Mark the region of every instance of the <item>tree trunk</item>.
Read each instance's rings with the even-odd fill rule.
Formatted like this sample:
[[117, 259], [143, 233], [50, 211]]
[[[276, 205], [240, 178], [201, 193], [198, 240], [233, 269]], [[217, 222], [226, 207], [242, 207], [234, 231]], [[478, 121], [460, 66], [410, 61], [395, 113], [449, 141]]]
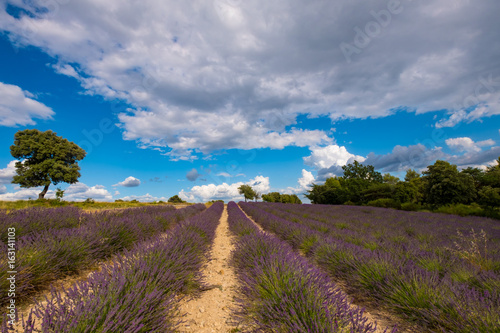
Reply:
[[39, 197], [38, 198], [39, 200], [44, 199], [44, 197], [47, 192], [50, 185], [49, 183], [49, 185], [45, 185], [44, 190], [43, 188], [42, 192], [39, 193]]

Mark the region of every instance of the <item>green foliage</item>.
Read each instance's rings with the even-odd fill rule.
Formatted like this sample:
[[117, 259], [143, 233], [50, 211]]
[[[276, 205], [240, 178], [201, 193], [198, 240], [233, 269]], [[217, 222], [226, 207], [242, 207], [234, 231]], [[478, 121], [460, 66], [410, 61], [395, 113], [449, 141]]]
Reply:
[[383, 182], [390, 185], [394, 185], [400, 181], [400, 179], [398, 177], [394, 176], [389, 173], [387, 173], [383, 175]]
[[84, 204], [94, 204], [95, 202], [95, 200], [91, 198], [87, 198], [84, 202]]
[[493, 188], [490, 186], [484, 186], [479, 192], [479, 201], [478, 199], [479, 204], [489, 207], [500, 207], [500, 188]]
[[408, 169], [405, 176], [405, 181], [408, 182], [412, 181], [413, 180], [418, 179], [420, 178], [420, 174], [416, 171], [412, 169]]
[[60, 188], [57, 188], [55, 193], [56, 199], [61, 200], [63, 199], [64, 193], [65, 191]]
[[183, 200], [177, 195], [175, 195], [171, 197], [168, 199], [169, 204], [170, 203], [183, 203], [187, 202]]
[[474, 182], [474, 184], [476, 188], [480, 188], [484, 180], [485, 173], [482, 169], [469, 167], [467, 168], [462, 170], [461, 173], [467, 175], [471, 176]]
[[[342, 204], [357, 205], [366, 204], [381, 207], [387, 207], [413, 211], [426, 209], [449, 214], [457, 214], [462, 216], [471, 215], [500, 218], [500, 157], [496, 164], [484, 171], [478, 168], [469, 168], [459, 171], [457, 166], [444, 161], [437, 161], [424, 172], [422, 178], [417, 171], [410, 169], [406, 172], [405, 180], [401, 181], [388, 173], [383, 175], [375, 171], [373, 166], [365, 166], [356, 161], [343, 167], [344, 173], [343, 177], [329, 177], [323, 185], [312, 184], [311, 188], [305, 196], [314, 204], [329, 204], [338, 205]], [[280, 202], [280, 193], [274, 192], [264, 196], [264, 201], [275, 202]], [[479, 203], [482, 207], [475, 203]]]
[[364, 180], [370, 182], [376, 182], [380, 183], [384, 181], [383, 180], [382, 175], [378, 172], [375, 171], [373, 166], [369, 165], [365, 166], [357, 161], [352, 164], [348, 164], [342, 167], [343, 171], [343, 178], [347, 180], [349, 179]]
[[44, 186], [43, 191], [39, 194], [39, 198], [43, 199], [51, 183], [55, 185], [62, 182], [70, 183], [71, 184], [76, 183], [80, 175], [78, 161], [85, 157], [86, 152], [76, 144], [58, 136], [50, 130], [43, 132], [35, 129], [31, 130], [27, 130], [19, 131], [15, 134], [14, 143], [10, 148], [11, 155], [15, 158], [19, 160], [15, 165], [17, 175], [14, 176], [12, 183], [18, 184], [24, 188]]
[[410, 211], [417, 211], [423, 208], [422, 207], [420, 204], [419, 204], [411, 202], [405, 202], [401, 204], [401, 210]]
[[257, 197], [257, 194], [253, 188], [249, 185], [244, 184], [239, 187], [238, 188], [240, 194], [244, 195], [245, 201], [250, 200], [251, 200]]
[[488, 168], [484, 175], [482, 180], [484, 185], [488, 185], [494, 188], [499, 188], [500, 186], [500, 156], [497, 160], [497, 164]]
[[369, 206], [379, 207], [388, 208], [392, 208], [399, 209], [401, 208], [401, 204], [400, 202], [390, 198], [383, 198], [375, 200], [367, 202], [368, 207]]
[[295, 194], [289, 195], [291, 194], [281, 194], [278, 192], [271, 192], [267, 194], [263, 194], [262, 197], [263, 201], [268, 202], [278, 202], [285, 203], [302, 204], [302, 203], [298, 196]]
[[399, 181], [396, 185], [395, 184], [393, 198], [398, 201], [403, 202], [410, 202], [414, 203], [418, 201], [419, 197], [419, 192], [416, 181], [404, 182]]
[[393, 195], [394, 187], [387, 183], [375, 183], [371, 185], [366, 189], [361, 192], [363, 199], [364, 202], [373, 201], [373, 200], [391, 198]]
[[460, 203], [465, 204], [472, 202], [476, 197], [477, 192], [475, 187], [473, 178], [468, 174], [458, 172], [457, 166], [450, 164], [449, 162], [438, 160], [433, 165], [429, 166], [427, 171], [424, 172], [424, 177], [427, 182], [425, 189], [426, 200], [429, 204], [437, 206]]

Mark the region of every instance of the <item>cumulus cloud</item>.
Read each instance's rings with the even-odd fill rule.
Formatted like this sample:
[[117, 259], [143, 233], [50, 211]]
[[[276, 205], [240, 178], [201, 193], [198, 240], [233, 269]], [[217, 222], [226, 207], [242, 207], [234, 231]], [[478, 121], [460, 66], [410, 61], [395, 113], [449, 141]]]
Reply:
[[342, 166], [347, 164], [351, 160], [356, 160], [362, 163], [365, 159], [364, 157], [355, 155], [348, 152], [344, 146], [333, 145], [329, 145], [324, 147], [310, 147], [311, 155], [303, 158], [305, 164], [319, 169], [327, 168], [333, 166]]
[[[9, 192], [5, 191], [4, 193], [0, 194], [0, 200], [9, 201], [24, 200], [33, 199], [37, 199], [39, 194], [42, 190], [42, 188], [19, 188], [14, 192]], [[50, 190], [49, 190], [45, 196], [45, 198], [55, 198], [54, 191]]]
[[481, 147], [488, 146], [493, 146], [496, 142], [490, 139], [478, 142], [474, 142], [471, 138], [467, 137], [460, 137], [458, 138], [451, 138], [446, 140], [445, 142], [447, 146], [459, 152], [479, 152], [482, 150]]
[[195, 168], [191, 169], [186, 175], [186, 177], [189, 181], [193, 182], [195, 181], [201, 176]]
[[372, 153], [368, 155], [364, 164], [373, 165], [375, 169], [385, 172], [394, 172], [406, 170], [410, 168], [415, 169], [420, 169], [425, 168], [436, 160], [439, 159], [445, 159], [449, 156], [443, 152], [441, 147], [428, 148], [420, 143], [416, 145], [406, 146], [400, 146], [398, 145], [393, 148], [392, 152], [384, 155], [379, 155]]
[[235, 201], [242, 200], [243, 196], [239, 194], [238, 187], [244, 184], [250, 185], [254, 190], [260, 193], [266, 193], [270, 190], [269, 177], [257, 176], [246, 183], [240, 182], [229, 184], [225, 183], [217, 184], [210, 184], [199, 186], [194, 186], [188, 191], [181, 190], [179, 195], [183, 200], [191, 202], [205, 202], [211, 200], [219, 200], [219, 199], [227, 201], [233, 200]]
[[292, 194], [302, 194], [306, 192], [306, 191], [310, 189], [310, 185], [315, 181], [315, 178], [312, 172], [302, 169], [302, 176], [298, 179], [297, 184], [298, 182], [298, 187], [289, 187], [283, 190], [278, 191], [281, 193]]
[[72, 184], [66, 189], [64, 195], [64, 199], [68, 201], [83, 201], [87, 199], [87, 198], [91, 198], [97, 201], [112, 201], [113, 197], [104, 186], [100, 185], [96, 185], [90, 187], [83, 183], [77, 182], [79, 183]]
[[310, 186], [315, 180], [315, 178], [312, 173], [304, 169], [302, 171], [302, 176], [298, 181], [300, 188], [300, 189], [305, 190], [309, 188], [309, 184]]
[[0, 169], [0, 184], [10, 184], [12, 181], [15, 174], [16, 176], [15, 166], [16, 160], [12, 160], [14, 161], [9, 162], [6, 168], [2, 169]]
[[8, 84], [0, 82], [0, 125], [9, 127], [31, 125], [37, 124], [33, 119], [51, 119], [54, 114], [52, 109], [33, 99], [34, 96], [30, 93], [22, 90], [19, 86]]
[[[334, 1], [311, 0], [306, 5], [299, 1], [237, 1], [225, 0], [180, 2], [176, 1], [146, 0], [122, 6], [118, 0], [69, 2], [57, 7], [57, 13], [43, 7], [43, 1], [36, 0], [13, 3], [31, 15], [11, 16], [5, 6], [0, 11], [0, 28], [15, 44], [36, 46], [58, 59], [54, 68], [57, 72], [77, 78], [87, 93], [128, 102], [131, 108], [117, 111], [125, 139], [137, 141], [140, 146], [159, 148], [174, 160], [194, 159], [195, 154], [230, 148], [252, 149], [266, 147], [278, 149], [288, 146], [309, 146], [333, 143], [325, 132], [293, 128], [299, 114], [328, 115], [333, 119], [380, 117], [393, 113], [398, 108], [419, 112], [448, 109], [450, 117], [437, 122], [439, 126], [452, 126], [461, 121], [471, 121], [498, 114], [499, 73], [495, 55], [500, 53], [497, 34], [500, 24], [496, 14], [500, 5], [497, 0], [483, 0], [480, 7], [473, 1], [438, 0], [430, 2], [403, 1], [399, 10], [361, 45], [356, 45], [357, 31], [378, 23], [374, 13], [387, 9], [387, 0], [376, 0], [368, 2], [344, 0]], [[357, 48], [348, 58], [341, 47], [345, 43]], [[9, 118], [8, 123], [20, 121]]]
[[448, 159], [449, 162], [458, 166], [461, 168], [466, 168], [470, 166], [474, 167], [478, 167], [485, 168], [486, 166], [494, 164], [496, 159], [500, 156], [500, 146], [495, 147], [491, 147], [490, 149], [478, 152], [474, 151], [458, 156], [453, 156]]
[[7, 193], [7, 187], [5, 185], [1, 185], [3, 186], [0, 186], [0, 194], [4, 194]]
[[112, 186], [134, 187], [138, 187], [141, 183], [141, 181], [134, 177], [130, 176], [125, 179], [125, 180], [114, 185]]
[[329, 177], [335, 176], [339, 176], [343, 174], [342, 166], [356, 161], [361, 162], [366, 161], [363, 156], [356, 155], [349, 153], [344, 146], [333, 145], [329, 145], [324, 147], [310, 147], [311, 155], [303, 158], [305, 164], [315, 168], [318, 172], [317, 177], [319, 181], [322, 181]]

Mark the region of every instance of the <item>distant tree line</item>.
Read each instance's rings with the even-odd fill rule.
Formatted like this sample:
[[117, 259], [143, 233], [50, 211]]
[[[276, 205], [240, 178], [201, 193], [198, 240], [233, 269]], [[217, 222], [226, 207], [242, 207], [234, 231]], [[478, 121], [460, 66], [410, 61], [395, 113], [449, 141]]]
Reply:
[[323, 185], [314, 184], [305, 196], [310, 199], [313, 204], [365, 204], [375, 206], [398, 208], [412, 210], [421, 206], [436, 208], [448, 205], [468, 205], [472, 204], [491, 209], [500, 207], [500, 157], [495, 165], [484, 170], [471, 167], [459, 171], [456, 165], [440, 160], [431, 165], [421, 174], [411, 169], [407, 170], [404, 181], [387, 173], [383, 175], [375, 170], [372, 165], [363, 165], [356, 161], [343, 167], [343, 177], [329, 177]]
[[298, 196], [295, 194], [281, 194], [278, 192], [272, 192], [267, 194], [263, 194], [262, 197], [263, 201], [268, 202], [276, 202], [287, 203], [300, 204], [302, 203]]

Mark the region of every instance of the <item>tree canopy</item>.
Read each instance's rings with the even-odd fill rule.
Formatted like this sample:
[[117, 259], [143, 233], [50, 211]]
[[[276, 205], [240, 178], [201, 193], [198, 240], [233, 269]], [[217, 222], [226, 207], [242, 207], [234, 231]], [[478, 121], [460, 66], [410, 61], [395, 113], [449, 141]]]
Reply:
[[244, 185], [239, 186], [238, 189], [240, 194], [244, 195], [245, 201], [250, 200], [251, 200], [258, 197], [258, 195], [253, 188], [249, 185], [244, 184]]
[[263, 194], [262, 197], [263, 201], [268, 202], [293, 203], [296, 204], [300, 204], [302, 203], [298, 196], [295, 194], [282, 194], [278, 192], [271, 192], [267, 194]]
[[76, 144], [65, 139], [50, 130], [44, 132], [34, 129], [27, 129], [16, 133], [14, 139], [14, 143], [10, 148], [11, 155], [20, 161], [16, 162], [15, 166], [17, 175], [14, 176], [12, 183], [18, 184], [24, 188], [43, 186], [43, 190], [39, 195], [39, 199], [43, 199], [51, 183], [55, 185], [62, 182], [72, 184], [77, 182], [80, 175], [80, 169], [78, 162], [86, 156], [86, 152]]
[[322, 185], [314, 184], [306, 195], [313, 204], [359, 204], [378, 205], [386, 207], [400, 207], [404, 204], [416, 206], [423, 205], [430, 207], [437, 207], [456, 204], [470, 204], [475, 202], [485, 207], [500, 207], [500, 157], [496, 164], [484, 170], [477, 168], [467, 168], [459, 171], [457, 166], [445, 161], [438, 160], [420, 175], [417, 171], [411, 169], [407, 170], [404, 182], [389, 174], [382, 175], [374, 170], [373, 166], [365, 166], [358, 162], [354, 162], [343, 167], [344, 173], [342, 177], [328, 177]]
[[474, 181], [472, 176], [466, 173], [460, 173], [456, 165], [453, 165], [445, 161], [438, 160], [432, 165], [428, 167], [428, 170], [423, 172], [426, 181], [425, 190], [426, 201], [433, 205], [441, 205], [449, 203], [464, 203], [464, 204], [472, 202], [476, 197]]
[[170, 203], [183, 203], [187, 202], [183, 200], [177, 195], [175, 195], [171, 197], [168, 199], [169, 204]]

